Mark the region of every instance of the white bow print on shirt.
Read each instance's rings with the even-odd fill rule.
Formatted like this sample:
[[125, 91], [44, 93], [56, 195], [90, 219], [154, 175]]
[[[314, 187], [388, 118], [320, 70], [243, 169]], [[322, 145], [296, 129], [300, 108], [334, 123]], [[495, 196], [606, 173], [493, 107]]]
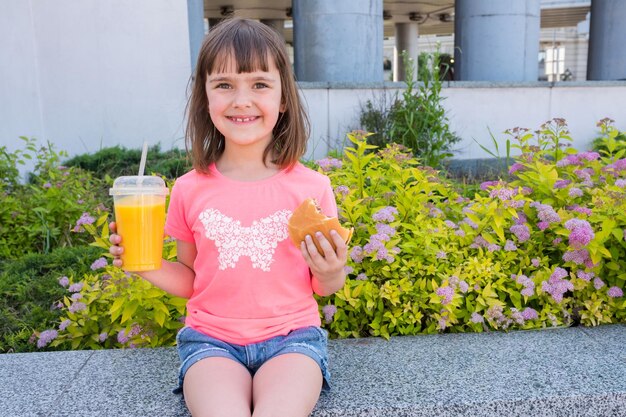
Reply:
[[266, 272], [270, 271], [270, 266], [273, 261], [273, 257], [277, 244], [288, 237], [287, 221], [292, 213], [288, 210], [281, 210], [269, 216], [253, 222], [251, 226], [247, 227], [241, 226], [241, 223], [223, 214], [215, 209], [206, 209], [198, 216], [205, 229], [205, 236], [214, 241], [218, 251], [219, 269], [234, 268], [241, 256], [247, 256], [251, 259], [253, 268], [258, 268]]

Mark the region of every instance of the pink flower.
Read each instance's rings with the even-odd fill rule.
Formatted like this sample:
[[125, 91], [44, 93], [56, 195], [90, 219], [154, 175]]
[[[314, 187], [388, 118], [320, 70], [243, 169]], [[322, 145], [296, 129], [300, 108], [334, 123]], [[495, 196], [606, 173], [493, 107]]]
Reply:
[[343, 164], [341, 160], [334, 158], [329, 157], [316, 161], [317, 165], [323, 170], [321, 171], [330, 171], [333, 169], [337, 168], [341, 168]]
[[593, 212], [592, 210], [586, 207], [583, 207], [578, 205], [574, 205], [574, 206], [567, 207], [567, 209], [572, 211], [590, 216]]
[[57, 331], [53, 329], [49, 329], [41, 332], [37, 341], [37, 346], [38, 348], [42, 348], [44, 347], [58, 336], [58, 332]]
[[520, 163], [514, 163], [509, 169], [509, 174], [512, 174], [524, 168], [524, 165]]
[[102, 257], [93, 262], [90, 268], [95, 271], [95, 270], [106, 267], [108, 264], [106, 258]]
[[608, 289], [607, 294], [609, 297], [614, 298], [622, 297], [623, 295], [623, 291], [619, 287], [613, 286]]
[[580, 165], [581, 163], [580, 158], [576, 155], [567, 155], [566, 157], [558, 161], [556, 164], [557, 167], [563, 167], [571, 165]]
[[81, 302], [75, 302], [71, 304], [68, 309], [71, 313], [75, 313], [81, 311], [86, 310], [86, 304], [85, 304]]
[[441, 302], [444, 306], [445, 305], [449, 304], [452, 300], [454, 295], [454, 290], [453, 288], [449, 286], [444, 286], [446, 287], [440, 287], [436, 290], [436, 294], [441, 297], [443, 298]]
[[466, 217], [460, 222], [463, 223], [464, 223], [471, 227], [473, 229], [477, 229], [478, 227], [478, 225], [472, 221], [472, 220], [467, 217]]
[[542, 231], [543, 231], [549, 227], [550, 223], [546, 221], [541, 221], [537, 223], [537, 227]]
[[487, 246], [487, 250], [490, 252], [495, 252], [500, 250], [501, 249], [500, 245], [493, 243], [494, 244], [490, 244]]
[[599, 159], [600, 156], [598, 152], [585, 151], [577, 155], [581, 158], [588, 161], [593, 161]]
[[523, 224], [517, 224], [512, 226], [511, 226], [510, 230], [518, 239], [520, 243], [522, 243], [526, 241], [530, 238], [530, 232], [527, 225]]
[[83, 230], [82, 225], [85, 224], [92, 224], [95, 222], [95, 218], [92, 216], [87, 212], [83, 212], [81, 216], [77, 221], [76, 225], [73, 229], [74, 232], [80, 232]]
[[126, 344], [129, 340], [129, 338], [127, 337], [125, 329], [123, 329], [118, 332], [117, 339], [118, 343], [122, 344]]
[[357, 264], [362, 262], [364, 257], [363, 248], [359, 246], [356, 246], [351, 250], [350, 255], [351, 259]]
[[567, 291], [571, 291], [575, 288], [571, 282], [563, 279], [569, 275], [567, 271], [560, 267], [556, 267], [548, 280], [542, 282], [542, 290], [550, 294], [555, 302], [559, 303], [563, 300], [563, 296]]
[[571, 180], [557, 180], [554, 185], [554, 188], [557, 189], [562, 189], [568, 186], [571, 182]]
[[396, 233], [396, 229], [388, 224], [382, 223], [378, 223], [374, 226], [379, 234], [383, 234], [391, 237], [395, 235]]
[[322, 313], [323, 311], [325, 321], [327, 324], [332, 322], [333, 318], [337, 311], [337, 307], [336, 306], [332, 304], [327, 304], [329, 305], [325, 305], [322, 309]]
[[506, 243], [504, 247], [505, 251], [515, 251], [518, 249], [514, 242], [510, 240], [507, 239]]
[[595, 277], [595, 273], [591, 272], [586, 272], [581, 270], [577, 272], [577, 276], [578, 278], [588, 282], [593, 278]]
[[483, 248], [488, 247], [489, 243], [486, 240], [482, 235], [479, 235], [475, 237], [473, 242], [470, 246], [470, 248]]
[[555, 223], [561, 220], [559, 215], [555, 211], [553, 207], [547, 204], [542, 204], [538, 202], [534, 202], [529, 205], [537, 209], [537, 215], [541, 221], [549, 223]]
[[581, 189], [574, 187], [573, 187], [569, 190], [568, 194], [570, 198], [571, 197], [573, 198], [583, 196], [583, 192]]
[[344, 196], [348, 194], [350, 190], [349, 189], [347, 186], [344, 186], [342, 185], [335, 188], [335, 193], [338, 195]]
[[585, 246], [593, 239], [595, 235], [590, 225], [587, 221], [578, 219], [570, 219], [565, 223], [565, 227], [570, 231], [569, 239], [569, 243], [574, 249], [579, 249]]
[[566, 262], [572, 262], [578, 265], [584, 265], [590, 259], [588, 250], [584, 248], [583, 249], [573, 250], [567, 252], [563, 255], [562, 259]]
[[394, 221], [395, 217], [398, 213], [398, 210], [394, 207], [388, 206], [382, 208], [372, 215], [372, 219], [377, 222], [385, 222], [390, 223]]
[[596, 290], [598, 290], [605, 286], [605, 284], [600, 278], [596, 277], [593, 282], [594, 282], [594, 286]]
[[484, 321], [484, 320], [483, 316], [478, 313], [474, 312], [475, 313], [472, 313], [470, 320], [473, 323], [483, 323]]
[[502, 182], [500, 181], [486, 181], [480, 184], [480, 189], [484, 191], [492, 187], [495, 187], [502, 184]]
[[458, 227], [458, 225], [452, 221], [448, 220], [445, 220], [444, 223], [447, 227], [454, 229], [457, 229]]
[[508, 188], [503, 187], [501, 188], [494, 188], [490, 193], [490, 197], [493, 198], [497, 198], [501, 200], [501, 201], [505, 201], [509, 200], [516, 195], [516, 191]]
[[537, 311], [532, 308], [528, 307], [521, 312], [522, 316], [525, 320], [529, 320], [538, 318], [538, 316]]
[[511, 278], [514, 278], [518, 284], [525, 285], [523, 286], [528, 286], [529, 281], [531, 283], [533, 282], [525, 275], [521, 274], [516, 276], [512, 274]]

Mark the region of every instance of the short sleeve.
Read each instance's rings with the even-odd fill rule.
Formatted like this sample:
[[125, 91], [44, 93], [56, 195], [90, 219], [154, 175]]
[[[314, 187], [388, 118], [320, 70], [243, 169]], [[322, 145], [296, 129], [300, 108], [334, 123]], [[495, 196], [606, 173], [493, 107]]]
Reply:
[[318, 201], [322, 213], [328, 217], [338, 217], [338, 211], [334, 193], [329, 179], [326, 176], [325, 186], [321, 195]]
[[177, 239], [190, 242], [194, 242], [194, 238], [192, 230], [190, 229], [186, 220], [187, 216], [186, 216], [184, 200], [184, 192], [181, 188], [178, 182], [176, 182], [172, 189], [166, 220], [165, 228], [165, 232], [167, 235]]

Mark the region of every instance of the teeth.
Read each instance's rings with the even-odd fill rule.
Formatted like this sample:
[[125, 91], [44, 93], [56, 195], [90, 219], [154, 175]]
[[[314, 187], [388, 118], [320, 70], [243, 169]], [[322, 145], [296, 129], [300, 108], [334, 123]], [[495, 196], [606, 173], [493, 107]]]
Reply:
[[254, 117], [250, 117], [242, 118], [233, 117], [232, 119], [237, 122], [247, 122], [251, 121], [255, 119]]

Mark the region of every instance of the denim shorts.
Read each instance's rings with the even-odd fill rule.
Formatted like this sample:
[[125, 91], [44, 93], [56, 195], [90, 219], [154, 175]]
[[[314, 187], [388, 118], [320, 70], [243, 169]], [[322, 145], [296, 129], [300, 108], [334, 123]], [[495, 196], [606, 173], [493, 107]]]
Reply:
[[289, 353], [300, 353], [313, 359], [320, 367], [323, 378], [323, 390], [327, 392], [330, 388], [330, 374], [328, 369], [327, 336], [327, 331], [316, 326], [311, 326], [294, 330], [284, 336], [277, 336], [264, 341], [247, 345], [239, 345], [224, 342], [206, 335], [189, 327], [183, 327], [178, 333], [176, 338], [181, 364], [179, 369], [178, 386], [173, 392], [181, 393], [185, 374], [192, 365], [200, 360], [211, 357], [225, 357], [242, 364], [253, 376], [260, 367], [270, 359], [279, 355]]

